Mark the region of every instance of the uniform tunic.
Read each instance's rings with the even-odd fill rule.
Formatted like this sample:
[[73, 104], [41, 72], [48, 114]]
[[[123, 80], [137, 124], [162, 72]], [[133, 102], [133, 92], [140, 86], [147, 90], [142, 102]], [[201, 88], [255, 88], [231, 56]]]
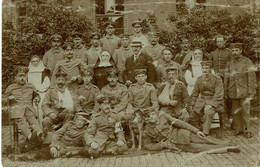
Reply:
[[83, 62], [85, 60], [87, 49], [81, 44], [80, 46], [76, 48], [75, 46], [74, 49], [73, 54], [74, 58], [81, 59]]
[[[76, 112], [83, 111], [89, 113], [97, 113], [99, 110], [99, 106], [97, 102], [96, 103], [96, 98], [100, 91], [98, 87], [92, 84], [88, 86], [83, 85], [79, 86], [76, 91], [76, 99], [74, 104], [74, 108]], [[81, 100], [79, 99], [81, 96], [85, 98]]]
[[114, 35], [111, 36], [107, 35], [100, 40], [101, 41], [101, 45], [103, 49], [108, 51], [111, 54], [109, 55], [113, 55], [114, 51], [120, 47], [121, 39]]
[[224, 48], [222, 49], [217, 49], [210, 54], [209, 57], [209, 61], [210, 59], [213, 63], [213, 68], [216, 74], [217, 74], [223, 78], [224, 77], [224, 73], [226, 65], [230, 60], [232, 56], [232, 54], [228, 49]]
[[88, 65], [95, 65], [97, 62], [100, 56], [102, 49], [101, 47], [97, 47], [91, 46], [89, 50], [87, 50], [84, 60], [84, 62]]
[[133, 41], [134, 40], [141, 41], [143, 45], [143, 48], [149, 45], [150, 43], [148, 39], [144, 34], [140, 33], [141, 34], [135, 34], [130, 36], [130, 40]]
[[60, 48], [57, 50], [51, 49], [46, 52], [43, 57], [43, 61], [42, 59], [44, 65], [53, 72], [54, 69], [57, 62], [65, 58], [65, 54], [63, 50]]
[[158, 65], [157, 70], [157, 77], [158, 77], [157, 81], [160, 82], [165, 82], [167, 80], [167, 76], [166, 69], [170, 67], [176, 67], [178, 69], [179, 79], [182, 80], [181, 77], [182, 76], [183, 76], [180, 64], [177, 63], [171, 60], [169, 63], [167, 63], [163, 62], [163, 63]]
[[158, 42], [156, 45], [151, 45], [151, 44], [147, 46], [143, 49], [144, 54], [145, 53], [153, 59], [153, 61], [158, 61], [162, 58], [162, 54], [161, 53], [164, 48], [164, 46], [159, 44]]
[[137, 109], [141, 109], [152, 108], [158, 111], [159, 107], [158, 101], [155, 89], [153, 85], [149, 83], [145, 83], [142, 85], [140, 85], [136, 83], [137, 84], [134, 84], [130, 85], [129, 90], [129, 102], [133, 107]]

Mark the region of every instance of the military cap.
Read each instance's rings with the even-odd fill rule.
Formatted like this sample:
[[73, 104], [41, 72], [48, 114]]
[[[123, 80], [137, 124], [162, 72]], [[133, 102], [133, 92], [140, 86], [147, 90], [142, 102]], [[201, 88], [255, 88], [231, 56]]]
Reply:
[[169, 50], [171, 53], [172, 55], [174, 53], [172, 49], [168, 47], [166, 47], [162, 49], [162, 54], [164, 50]]
[[74, 43], [70, 42], [65, 43], [62, 47], [64, 51], [65, 50], [69, 47], [74, 48]]
[[99, 94], [97, 97], [97, 99], [96, 99], [99, 104], [105, 103], [105, 102], [109, 103], [109, 98], [103, 94]]
[[119, 73], [117, 69], [115, 68], [113, 68], [107, 71], [108, 76], [118, 76]]
[[126, 38], [130, 39], [130, 35], [125, 33], [126, 34], [122, 34], [121, 33], [120, 38]]
[[55, 74], [56, 78], [61, 77], [66, 78], [67, 75], [68, 74], [63, 71], [64, 70], [58, 69], [57, 73]]
[[74, 31], [72, 34], [72, 37], [75, 38], [82, 38], [82, 34], [78, 32]]
[[146, 76], [147, 70], [145, 69], [137, 69], [135, 70], [134, 71], [134, 75], [136, 76], [140, 74], [145, 74]]
[[212, 61], [202, 61], [201, 64], [201, 66], [207, 66], [212, 67]]
[[242, 49], [242, 43], [232, 43], [231, 46], [231, 48], [237, 48]]
[[101, 35], [97, 32], [93, 32], [95, 33], [92, 33], [90, 37], [91, 39], [95, 38], [100, 39]]
[[176, 66], [171, 66], [167, 68], [166, 71], [166, 72], [173, 71], [178, 71], [178, 67]]
[[132, 46], [143, 46], [143, 43], [139, 40], [135, 40], [137, 39], [133, 40], [131, 44], [129, 45]]
[[22, 74], [20, 73], [27, 74], [29, 70], [28, 67], [21, 65], [20, 65], [16, 68], [16, 72], [15, 70], [16, 74]]
[[82, 111], [75, 113], [75, 119], [76, 117], [82, 119], [86, 121], [88, 120], [87, 117], [91, 114], [87, 113], [86, 113]]
[[136, 27], [134, 26], [138, 25], [142, 26], [142, 22], [141, 19], [139, 19], [137, 20], [132, 23], [132, 27]]
[[58, 34], [53, 34], [50, 39], [51, 41], [56, 40], [57, 40], [61, 41], [62, 39], [62, 37]]

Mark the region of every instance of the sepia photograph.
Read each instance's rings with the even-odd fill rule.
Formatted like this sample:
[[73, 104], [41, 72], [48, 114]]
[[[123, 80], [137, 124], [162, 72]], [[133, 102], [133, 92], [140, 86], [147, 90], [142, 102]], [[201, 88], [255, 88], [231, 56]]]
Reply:
[[260, 0], [2, 0], [1, 35], [1, 77], [2, 84], [1, 107], [1, 165], [5, 167], [80, 167], [249, 167], [260, 167]]

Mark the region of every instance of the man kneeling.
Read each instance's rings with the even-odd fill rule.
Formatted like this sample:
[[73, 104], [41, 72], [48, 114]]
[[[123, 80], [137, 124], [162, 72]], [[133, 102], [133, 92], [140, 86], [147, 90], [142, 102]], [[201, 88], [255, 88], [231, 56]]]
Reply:
[[169, 115], [164, 112], [160, 112], [158, 116], [154, 110], [150, 114], [149, 121], [144, 131], [144, 148], [148, 150], [160, 150], [167, 149], [181, 151], [194, 152], [194, 153], [203, 151], [207, 151], [211, 150], [210, 154], [211, 153], [235, 152], [241, 152], [237, 147], [229, 147], [228, 143], [214, 138], [205, 136], [205, 134], [198, 129], [191, 125], [185, 122], [175, 118]]
[[118, 117], [116, 113], [111, 112], [110, 102], [108, 98], [102, 94], [97, 97], [97, 101], [100, 105], [100, 107], [101, 111], [95, 115], [94, 115], [86, 132], [84, 136], [84, 139], [86, 143], [86, 149], [88, 153], [89, 153], [91, 157], [95, 157], [101, 154], [120, 154], [126, 151], [127, 147], [122, 127]]
[[87, 128], [87, 124], [86, 124], [88, 120], [84, 117], [89, 115], [83, 112], [79, 112], [77, 113], [76, 113], [73, 121], [70, 121], [57, 131], [53, 134], [52, 141], [50, 147], [50, 152], [51, 154], [54, 158], [63, 155], [71, 156], [79, 154], [82, 151], [79, 147], [83, 148], [83, 137], [84, 133]]

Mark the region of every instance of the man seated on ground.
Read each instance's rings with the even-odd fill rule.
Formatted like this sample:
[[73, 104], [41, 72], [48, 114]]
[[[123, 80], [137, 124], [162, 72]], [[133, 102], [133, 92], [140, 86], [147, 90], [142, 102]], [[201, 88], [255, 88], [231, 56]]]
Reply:
[[167, 81], [158, 91], [158, 100], [161, 107], [161, 109], [160, 110], [165, 112], [170, 115], [183, 121], [188, 122], [189, 120], [189, 113], [190, 105], [189, 107], [190, 100], [187, 89], [183, 82], [179, 81], [178, 78], [178, 71], [179, 69], [175, 66], [171, 66], [173, 67], [169, 67], [166, 69], [167, 77]]
[[125, 112], [128, 102], [128, 91], [126, 86], [122, 84], [118, 83], [118, 77], [119, 73], [117, 69], [116, 68], [112, 68], [114, 69], [109, 70], [107, 79], [109, 83], [106, 85], [101, 89], [101, 93], [110, 98], [111, 111], [114, 113], [117, 113], [120, 119], [124, 117], [126, 114], [126, 112]]
[[91, 82], [93, 78], [93, 69], [91, 68], [81, 69], [81, 73], [84, 84], [78, 87], [75, 94], [76, 94], [76, 97], [74, 99], [74, 108], [76, 112], [83, 111], [90, 114], [96, 113], [99, 111], [99, 107], [97, 102], [96, 101], [96, 97], [100, 92], [99, 88], [91, 83]]
[[132, 108], [132, 111], [143, 110], [143, 111], [148, 109], [149, 108], [157, 110], [159, 109], [159, 106], [155, 88], [152, 84], [146, 82], [147, 76], [147, 70], [145, 69], [138, 69], [134, 71], [134, 72], [137, 83], [130, 85], [129, 90], [129, 99], [128, 110], [129, 112]]
[[[46, 93], [42, 103], [42, 109], [44, 114], [43, 125], [44, 131], [45, 133], [59, 127], [64, 123], [64, 124], [69, 121], [74, 117], [73, 100], [73, 95], [71, 91], [65, 86], [66, 84], [66, 78], [67, 74], [60, 70], [55, 74], [56, 78], [56, 85], [51, 87], [50, 88]], [[59, 125], [54, 127], [55, 123]]]
[[224, 90], [222, 80], [220, 77], [211, 73], [212, 63], [211, 61], [204, 61], [201, 63], [202, 67], [202, 76], [199, 77], [196, 81], [191, 96], [191, 104], [192, 108], [191, 119], [194, 126], [199, 127], [201, 113], [203, 110], [204, 116], [203, 132], [205, 135], [209, 135], [209, 133], [215, 112], [219, 112], [219, 115], [223, 117], [222, 121], [223, 120], [226, 120], [226, 115], [224, 111], [224, 106], [223, 108], [224, 102], [223, 100], [224, 96]]
[[[16, 75], [15, 78], [16, 83], [9, 85], [4, 93], [2, 101], [8, 105], [10, 117], [12, 119], [15, 121], [23, 136], [26, 137], [26, 140], [31, 141], [36, 139], [40, 142], [42, 142], [43, 138], [43, 134], [39, 124], [37, 120], [37, 115], [35, 114], [35, 110], [33, 106], [33, 102], [38, 102], [40, 101], [40, 97], [37, 92], [36, 94], [36, 89], [33, 84], [29, 83], [26, 82], [27, 78], [28, 68], [23, 66], [18, 66], [15, 72]], [[32, 134], [31, 130], [32, 128], [33, 132]]]
[[150, 150], [157, 151], [167, 149], [178, 151], [183, 151], [197, 153], [197, 152], [208, 151], [211, 153], [240, 152], [239, 147], [227, 147], [229, 146], [228, 142], [223, 141], [210, 137], [206, 137], [205, 134], [198, 129], [191, 125], [185, 122], [175, 118], [161, 111], [158, 116], [155, 111], [150, 111], [150, 117], [148, 118], [148, 122], [145, 128], [144, 133], [144, 140], [143, 144], [145, 149]]
[[100, 112], [94, 115], [85, 134], [84, 133], [84, 138], [86, 145], [86, 150], [90, 155], [92, 157], [97, 157], [98, 155], [105, 154], [110, 154], [114, 155], [117, 154], [121, 154], [127, 150], [127, 147], [124, 135], [124, 132], [120, 122], [119, 121], [117, 114], [112, 112], [111, 109], [110, 102], [108, 98], [101, 94], [100, 93], [97, 100], [100, 105]]
[[88, 120], [85, 117], [87, 114], [83, 112], [80, 112], [76, 113], [73, 121], [70, 121], [63, 126], [57, 131], [53, 134], [52, 139], [50, 146], [50, 152], [51, 154], [54, 158], [59, 157], [63, 155], [70, 156], [76, 155], [82, 152], [83, 154], [83, 137], [84, 133], [87, 128], [87, 124]]

